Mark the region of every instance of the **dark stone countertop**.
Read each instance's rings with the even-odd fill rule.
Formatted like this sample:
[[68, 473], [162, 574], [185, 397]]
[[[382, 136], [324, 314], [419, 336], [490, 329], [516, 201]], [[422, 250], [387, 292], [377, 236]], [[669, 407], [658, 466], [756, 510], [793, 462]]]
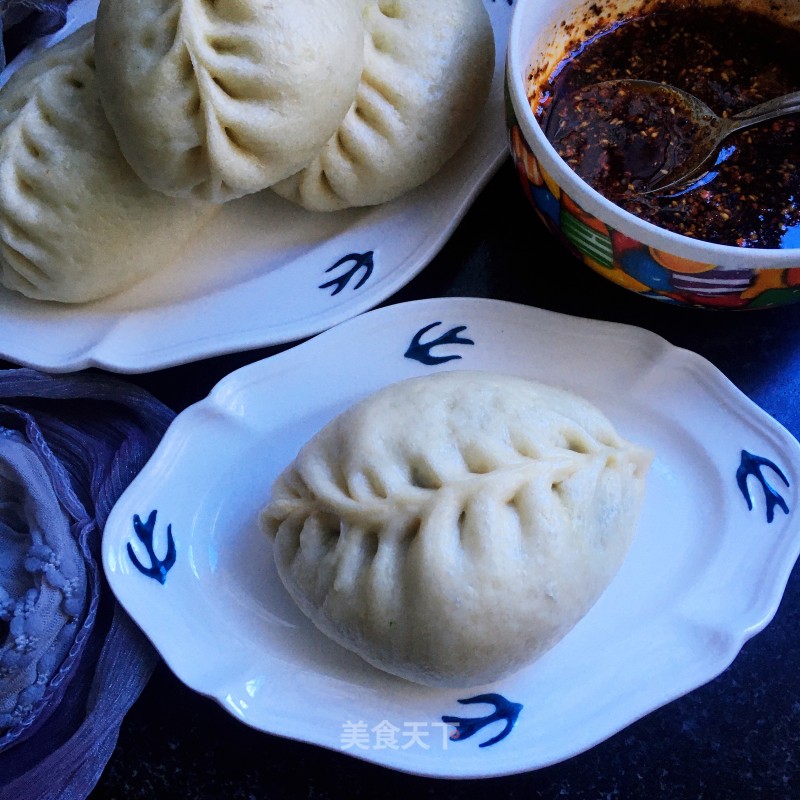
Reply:
[[[412, 796], [535, 798], [787, 798], [800, 796], [800, 665], [800, 575], [795, 568], [775, 620], [744, 647], [730, 668], [710, 683], [652, 713], [591, 750], [560, 764], [520, 775], [475, 781], [444, 781], [405, 775], [362, 762], [345, 755], [251, 730], [235, 720], [213, 702], [188, 690], [162, 665], [124, 723], [117, 749], [91, 798], [95, 800], [150, 800], [181, 795], [185, 800], [293, 797], [312, 798], [405, 798]], [[737, 386], [796, 435], [800, 430], [800, 306], [750, 312], [705, 312], [657, 303], [620, 289], [577, 262], [550, 238], [527, 205], [507, 162], [475, 203], [452, 238], [424, 272], [386, 303], [436, 296], [480, 296], [509, 300], [572, 314], [639, 325], [659, 333], [674, 344], [695, 350], [718, 366]], [[127, 376], [178, 411], [204, 397], [219, 379], [236, 368], [284, 349], [280, 347], [235, 354], [137, 376]]]

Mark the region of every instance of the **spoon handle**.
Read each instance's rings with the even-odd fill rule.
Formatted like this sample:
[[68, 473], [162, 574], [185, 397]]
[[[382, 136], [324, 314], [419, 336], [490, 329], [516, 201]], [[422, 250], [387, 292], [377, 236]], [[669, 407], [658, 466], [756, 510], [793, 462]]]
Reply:
[[729, 128], [726, 134], [778, 117], [800, 112], [800, 91], [796, 91], [754, 106], [728, 118]]

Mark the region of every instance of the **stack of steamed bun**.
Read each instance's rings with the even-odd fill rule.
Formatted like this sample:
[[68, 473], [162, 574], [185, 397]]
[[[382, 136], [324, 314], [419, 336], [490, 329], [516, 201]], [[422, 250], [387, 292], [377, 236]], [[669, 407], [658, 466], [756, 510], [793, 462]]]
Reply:
[[490, 20], [481, 0], [101, 0], [96, 23], [83, 27], [15, 72], [0, 92], [0, 284], [31, 298], [69, 303], [87, 302], [119, 292], [167, 266], [224, 202], [268, 189], [308, 210], [323, 212], [387, 202], [431, 178], [465, 141], [477, 122], [489, 91], [494, 69], [494, 41]]

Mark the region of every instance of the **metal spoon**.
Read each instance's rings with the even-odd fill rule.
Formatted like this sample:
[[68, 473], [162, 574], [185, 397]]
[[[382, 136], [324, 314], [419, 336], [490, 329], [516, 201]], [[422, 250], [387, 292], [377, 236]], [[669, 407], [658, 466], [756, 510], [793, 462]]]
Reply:
[[687, 152], [673, 168], [661, 171], [659, 176], [643, 193], [664, 192], [669, 189], [682, 185], [706, 172], [721, 143], [733, 133], [771, 119], [800, 112], [800, 90], [770, 100], [728, 117], [721, 117], [697, 97], [674, 86], [645, 80], [621, 79], [595, 84], [596, 87], [610, 87], [629, 92], [633, 96], [638, 93], [647, 93], [668, 108], [676, 109], [692, 123], [692, 135]]

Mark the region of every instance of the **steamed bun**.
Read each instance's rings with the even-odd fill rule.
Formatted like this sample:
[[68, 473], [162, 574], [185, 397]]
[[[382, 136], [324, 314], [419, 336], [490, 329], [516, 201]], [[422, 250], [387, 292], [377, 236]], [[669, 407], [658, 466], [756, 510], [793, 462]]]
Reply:
[[120, 291], [165, 265], [214, 211], [213, 207], [166, 197], [142, 184], [127, 164], [102, 111], [96, 87], [92, 25], [89, 24], [17, 71], [0, 91], [0, 284], [31, 298], [75, 303], [92, 300]]
[[622, 439], [599, 409], [571, 393], [516, 377], [457, 370], [393, 384], [355, 405], [315, 435], [274, 483], [271, 500], [260, 513], [261, 527], [273, 538], [276, 567], [289, 594], [319, 629], [378, 668], [422, 684], [463, 687], [490, 682], [538, 657], [566, 634], [596, 601], [620, 567], [635, 531], [652, 454]]
[[364, 0], [364, 67], [355, 100], [338, 129], [307, 167], [273, 187], [278, 194], [310, 210], [325, 211], [384, 203], [425, 182], [460, 148], [476, 124], [490, 89], [494, 68], [494, 40], [490, 19], [482, 0]]
[[97, 58], [101, 99], [124, 154], [140, 178], [151, 187], [174, 196], [191, 196], [220, 202], [263, 189], [305, 166], [334, 132], [351, 106], [362, 68], [364, 31], [359, 0], [101, 0], [97, 20]]

